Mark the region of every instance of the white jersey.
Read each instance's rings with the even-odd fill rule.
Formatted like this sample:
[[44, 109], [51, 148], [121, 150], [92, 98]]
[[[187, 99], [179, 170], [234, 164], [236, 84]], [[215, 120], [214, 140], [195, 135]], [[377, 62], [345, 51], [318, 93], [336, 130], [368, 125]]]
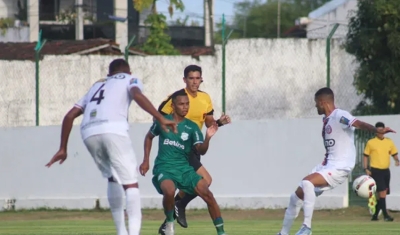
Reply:
[[356, 159], [356, 150], [354, 142], [354, 131], [355, 129], [352, 125], [357, 119], [348, 112], [340, 109], [335, 109], [328, 117], [324, 117], [323, 122], [323, 127], [322, 134], [326, 151], [326, 167], [330, 168], [347, 170], [351, 170], [354, 168]]
[[83, 110], [83, 119], [81, 123], [81, 135], [83, 140], [91, 136], [99, 134], [110, 133], [126, 136], [128, 136], [129, 125], [128, 122], [128, 113], [132, 98], [130, 94], [130, 88], [137, 87], [142, 91], [143, 86], [140, 80], [126, 73], [120, 73], [112, 76], [108, 77], [103, 81], [99, 81], [93, 85], [83, 98], [80, 99], [74, 106]]

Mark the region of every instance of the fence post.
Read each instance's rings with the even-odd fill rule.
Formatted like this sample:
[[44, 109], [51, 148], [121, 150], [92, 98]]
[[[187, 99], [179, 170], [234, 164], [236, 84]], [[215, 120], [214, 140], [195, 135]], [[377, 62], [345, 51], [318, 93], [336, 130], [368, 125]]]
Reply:
[[222, 39], [222, 112], [226, 113], [226, 48], [225, 50], [227, 42], [233, 31], [232, 29], [227, 36], [225, 36], [226, 30], [226, 23], [224, 13], [222, 16], [222, 31], [221, 29]]
[[126, 61], [128, 62], [129, 54], [129, 49], [133, 43], [136, 37], [136, 35], [133, 35], [128, 44], [125, 48], [124, 55]]
[[39, 103], [40, 105], [39, 98], [40, 89], [39, 84], [39, 72], [40, 68], [39, 66], [40, 56], [40, 52], [46, 42], [46, 40], [45, 38], [42, 42], [42, 30], [40, 30], [37, 43], [34, 49], [35, 53], [35, 83], [36, 87], [35, 88], [36, 98], [35, 102], [36, 116], [36, 126], [39, 126], [39, 116], [40, 118], [39, 111]]
[[327, 65], [327, 87], [330, 87], [330, 62], [331, 64], [330, 57], [330, 51], [331, 39], [336, 31], [339, 25], [338, 23], [335, 23], [334, 26], [328, 36], [326, 40], [326, 47]]

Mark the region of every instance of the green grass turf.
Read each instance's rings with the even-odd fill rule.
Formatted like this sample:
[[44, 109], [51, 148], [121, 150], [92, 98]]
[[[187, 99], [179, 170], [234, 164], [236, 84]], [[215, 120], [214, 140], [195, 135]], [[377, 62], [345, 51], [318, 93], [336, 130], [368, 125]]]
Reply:
[[[116, 235], [109, 211], [22, 211], [20, 212], [4, 212], [0, 213], [0, 235], [8, 234], [13, 235], [71, 235], [75, 234], [86, 235], [93, 234], [112, 235]], [[358, 234], [369, 235], [400, 235], [400, 215], [392, 212], [395, 222], [386, 222], [382, 221], [374, 222], [370, 221], [370, 217], [366, 208], [349, 208], [342, 210], [318, 211], [314, 212], [313, 229], [313, 234], [336, 235]], [[284, 210], [250, 210], [246, 211], [232, 210], [224, 210], [223, 215], [225, 222], [225, 229], [228, 235], [274, 235], [279, 231]], [[176, 235], [193, 235], [216, 234], [215, 230], [209, 217], [207, 211], [201, 210], [195, 211], [188, 211], [187, 216], [189, 228], [185, 229], [176, 224]], [[143, 222], [141, 235], [156, 235], [160, 224], [163, 218], [162, 212], [155, 210], [143, 210]], [[293, 228], [292, 234], [294, 234], [301, 224], [302, 216], [300, 216]]]

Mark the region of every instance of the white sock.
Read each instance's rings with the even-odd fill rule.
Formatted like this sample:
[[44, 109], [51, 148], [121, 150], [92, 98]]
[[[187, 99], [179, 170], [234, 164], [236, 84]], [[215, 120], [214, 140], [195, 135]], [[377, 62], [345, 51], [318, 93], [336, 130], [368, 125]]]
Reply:
[[126, 211], [128, 215], [128, 219], [129, 235], [138, 235], [140, 234], [141, 226], [142, 215], [141, 210], [141, 202], [140, 193], [138, 188], [128, 188], [126, 191]]
[[307, 226], [309, 228], [311, 228], [311, 222], [313, 214], [316, 197], [315, 191], [315, 187], [311, 182], [307, 180], [303, 180], [302, 183], [302, 187], [304, 194], [304, 203], [303, 207], [304, 213], [304, 222], [303, 224]]
[[125, 224], [125, 217], [124, 213], [123, 200], [124, 192], [123, 188], [120, 184], [113, 182], [108, 182], [108, 187], [107, 191], [110, 208], [114, 222], [117, 231], [117, 235], [128, 235], [128, 233]]
[[302, 206], [302, 200], [298, 198], [296, 194], [294, 192], [290, 197], [290, 201], [288, 206], [285, 212], [285, 214], [282, 228], [280, 232], [283, 235], [288, 235], [295, 219], [296, 219], [299, 214], [300, 210]]

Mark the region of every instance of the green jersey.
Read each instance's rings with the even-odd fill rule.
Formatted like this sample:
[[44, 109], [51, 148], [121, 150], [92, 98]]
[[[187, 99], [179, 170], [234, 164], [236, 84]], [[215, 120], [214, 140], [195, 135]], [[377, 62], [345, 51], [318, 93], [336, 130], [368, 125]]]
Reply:
[[[159, 122], [155, 121], [149, 131], [155, 136], [159, 136], [159, 147], [157, 156], [155, 161], [154, 168], [161, 167], [169, 167], [176, 168], [180, 166], [185, 166], [189, 165], [188, 160], [188, 155], [194, 145], [203, 143], [203, 136], [197, 124], [190, 120], [186, 118], [177, 125], [178, 132], [177, 134], [171, 131], [166, 133], [161, 127]], [[170, 115], [166, 115], [165, 118], [172, 120], [174, 116]]]

